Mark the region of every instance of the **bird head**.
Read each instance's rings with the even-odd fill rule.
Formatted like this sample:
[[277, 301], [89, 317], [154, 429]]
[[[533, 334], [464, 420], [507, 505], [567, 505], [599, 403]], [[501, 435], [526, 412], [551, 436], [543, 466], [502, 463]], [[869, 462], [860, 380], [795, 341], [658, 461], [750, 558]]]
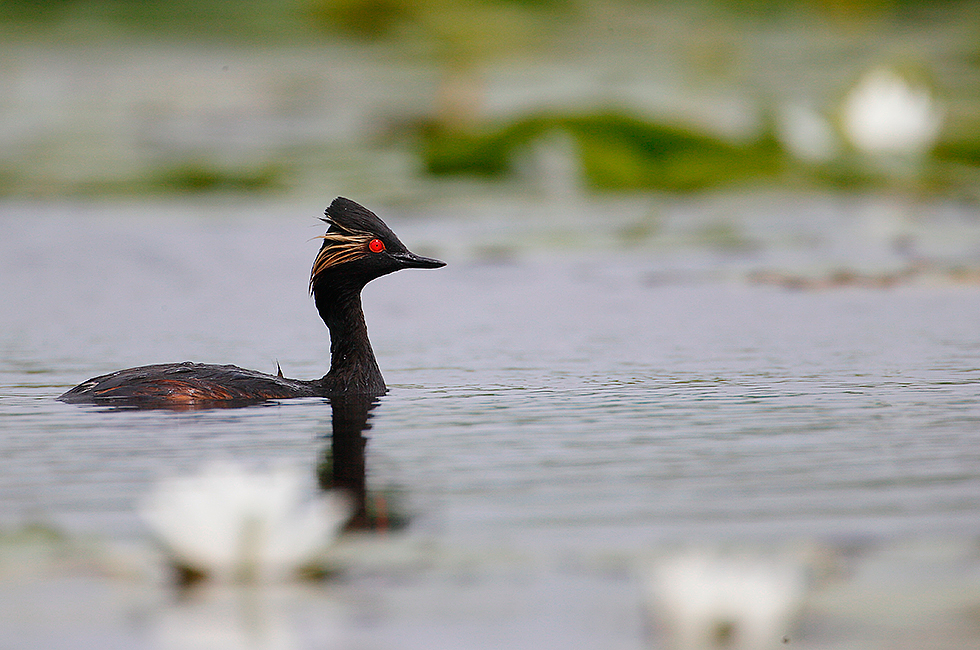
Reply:
[[385, 223], [375, 213], [348, 199], [339, 196], [328, 207], [322, 220], [330, 225], [322, 237], [323, 243], [312, 267], [310, 283], [311, 294], [323, 283], [361, 286], [378, 277], [406, 268], [439, 268], [446, 264], [442, 261], [417, 255], [409, 251]]

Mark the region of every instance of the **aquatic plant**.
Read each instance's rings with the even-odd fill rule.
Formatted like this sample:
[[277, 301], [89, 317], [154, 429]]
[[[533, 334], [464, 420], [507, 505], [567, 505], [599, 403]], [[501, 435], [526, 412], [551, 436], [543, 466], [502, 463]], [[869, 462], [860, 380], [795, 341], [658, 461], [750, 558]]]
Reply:
[[250, 471], [236, 464], [213, 464], [197, 474], [166, 479], [160, 482], [144, 504], [140, 513], [167, 552], [171, 563], [183, 575], [232, 582], [277, 582], [311, 574], [320, 574], [322, 552], [334, 539], [350, 515], [349, 500], [337, 491], [315, 495], [306, 474], [296, 469], [282, 468], [269, 471]]
[[550, 137], [555, 132], [565, 133], [576, 143], [584, 182], [593, 189], [629, 191], [651, 189], [674, 191], [693, 191], [743, 182], [775, 178], [784, 167], [786, 156], [779, 144], [769, 134], [748, 142], [730, 142], [706, 133], [645, 120], [621, 112], [603, 112], [591, 114], [546, 114], [521, 117], [507, 124], [470, 130], [450, 129], [430, 124], [422, 133], [422, 154], [427, 170], [434, 175], [472, 175], [488, 177], [500, 177], [512, 172], [515, 158], [540, 138]]
[[189, 193], [220, 192], [255, 192], [280, 189], [284, 186], [284, 171], [280, 165], [268, 164], [256, 169], [225, 169], [217, 165], [198, 162], [189, 162], [153, 173], [145, 183], [149, 190]]

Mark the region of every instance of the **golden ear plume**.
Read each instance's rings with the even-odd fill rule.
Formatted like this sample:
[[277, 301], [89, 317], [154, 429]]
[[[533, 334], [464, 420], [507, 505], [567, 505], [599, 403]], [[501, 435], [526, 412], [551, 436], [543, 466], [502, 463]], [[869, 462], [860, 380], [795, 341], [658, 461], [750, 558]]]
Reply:
[[330, 232], [316, 238], [325, 240], [327, 244], [322, 247], [315, 260], [312, 268], [310, 282], [310, 292], [312, 293], [315, 280], [320, 273], [337, 265], [356, 260], [367, 255], [368, 251], [367, 245], [374, 236], [369, 233], [354, 233], [350, 231]]

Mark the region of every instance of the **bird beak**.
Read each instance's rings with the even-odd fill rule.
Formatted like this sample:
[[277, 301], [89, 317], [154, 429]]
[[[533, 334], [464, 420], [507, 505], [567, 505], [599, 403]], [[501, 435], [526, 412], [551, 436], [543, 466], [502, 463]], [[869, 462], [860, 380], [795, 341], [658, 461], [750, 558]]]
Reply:
[[392, 257], [398, 261], [402, 268], [439, 268], [446, 265], [446, 263], [436, 259], [419, 256], [407, 251], [407, 252], [392, 254]]

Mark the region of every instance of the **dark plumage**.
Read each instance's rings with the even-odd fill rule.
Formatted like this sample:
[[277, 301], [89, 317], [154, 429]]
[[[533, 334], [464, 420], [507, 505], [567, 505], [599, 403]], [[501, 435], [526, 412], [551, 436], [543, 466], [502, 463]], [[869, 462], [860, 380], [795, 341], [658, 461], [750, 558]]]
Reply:
[[439, 268], [446, 263], [412, 254], [379, 217], [355, 202], [339, 197], [332, 202], [323, 219], [329, 225], [311, 271], [310, 290], [321, 317], [331, 333], [331, 365], [328, 374], [317, 380], [296, 380], [227, 365], [184, 363], [150, 365], [122, 370], [90, 379], [61, 395], [59, 400], [70, 403], [104, 403], [118, 406], [201, 407], [236, 406], [283, 398], [353, 394], [374, 396], [386, 393], [386, 387], [369, 341], [360, 299], [361, 290], [371, 280], [404, 268]]

